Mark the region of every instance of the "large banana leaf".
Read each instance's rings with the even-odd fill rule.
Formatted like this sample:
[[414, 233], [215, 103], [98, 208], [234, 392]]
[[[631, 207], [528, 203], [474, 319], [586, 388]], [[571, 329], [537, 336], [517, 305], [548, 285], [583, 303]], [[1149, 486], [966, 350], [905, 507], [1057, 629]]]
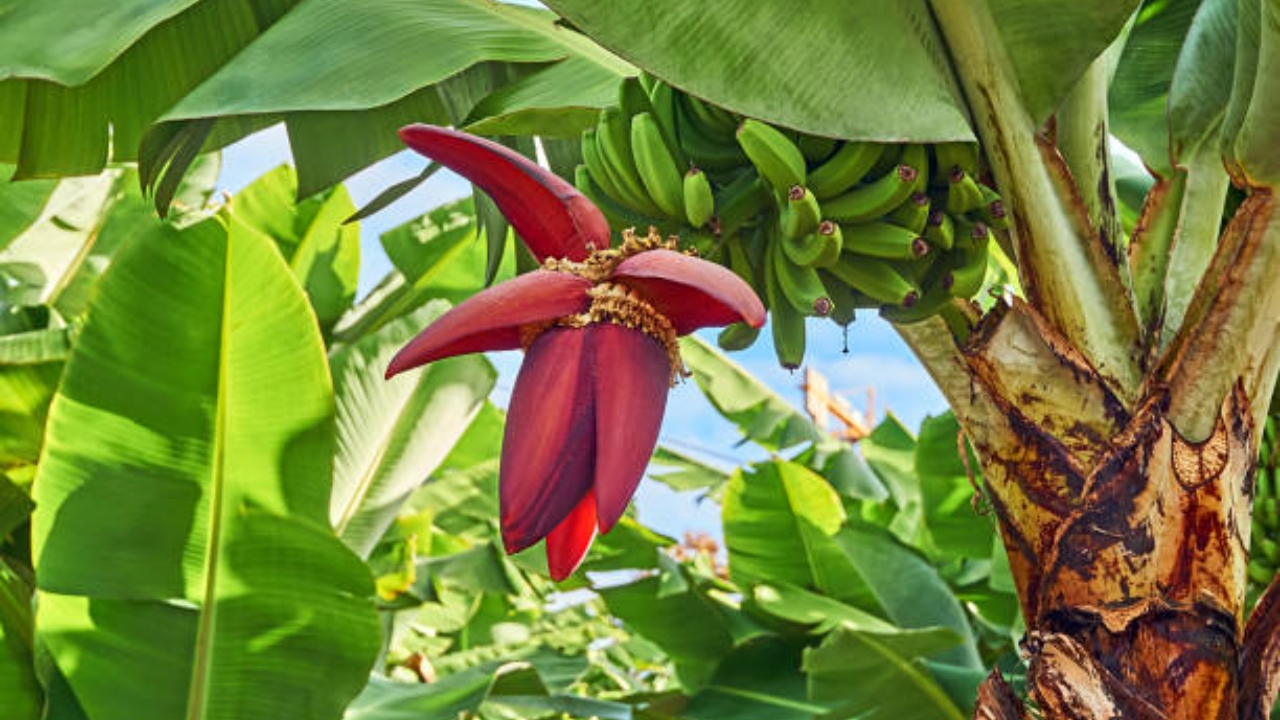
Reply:
[[[392, 0], [304, 0], [278, 23], [169, 110], [153, 133], [155, 148], [175, 140], [170, 152], [143, 152], [143, 176], [152, 179], [182, 145], [199, 146], [206, 140], [200, 133], [179, 137], [182, 130], [227, 118], [222, 130], [238, 135], [232, 126], [285, 120], [299, 173], [299, 192], [304, 196], [330, 185], [361, 168], [402, 148], [395, 128], [413, 121], [460, 124], [482, 120], [471, 111], [484, 96], [548, 64], [572, 58], [580, 60], [555, 72], [553, 86], [540, 77], [512, 96], [492, 100], [489, 111], [502, 115], [521, 114], [526, 128], [531, 113], [550, 111], [552, 120], [536, 125], [545, 129], [566, 118], [577, 124], [562, 128], [561, 133], [571, 133], [591, 120], [594, 111], [614, 97], [602, 91], [629, 69], [626, 65], [557, 24], [549, 12], [479, 0], [430, 0], [409, 4]], [[562, 108], [588, 110], [565, 115]], [[469, 67], [480, 70], [463, 77]], [[201, 132], [220, 132], [211, 126]]]
[[951, 631], [940, 628], [901, 631], [894, 633], [875, 633], [841, 627], [826, 638], [820, 647], [805, 651], [804, 668], [809, 677], [810, 698], [838, 705], [833, 717], [915, 720], [964, 720], [964, 716], [929, 673], [915, 658], [926, 656], [951, 646], [955, 640]]
[[972, 139], [962, 104], [945, 62], [945, 52], [923, 0], [822, 0], [805, 3], [800, 13], [795, 3], [778, 0], [710, 0], [695, 3], [667, 0], [626, 3], [602, 3], [591, 0], [550, 0], [547, 4], [608, 49], [695, 95], [743, 113], [816, 135], [889, 141]]
[[807, 720], [823, 715], [828, 708], [808, 701], [806, 694], [805, 677], [800, 671], [802, 643], [776, 636], [764, 636], [738, 646], [725, 656], [712, 679], [690, 702], [682, 716], [695, 720]]
[[[31, 588], [27, 579], [18, 574], [0, 555], [0, 688], [5, 689], [0, 695], [0, 716], [8, 720], [34, 720], [39, 717], [41, 695], [34, 672], [32, 645], [32, 625], [30, 607]], [[13, 487], [0, 473], [0, 507], [14, 498], [5, 496], [4, 487]], [[0, 540], [7, 533], [0, 529]]]
[[858, 574], [833, 539], [845, 521], [846, 513], [836, 492], [820, 477], [807, 468], [796, 463], [777, 460], [756, 465], [750, 471], [736, 470], [726, 487], [722, 514], [731, 578], [743, 588], [757, 583], [785, 583], [820, 590], [825, 594], [868, 608], [877, 607]]
[[88, 716], [96, 720], [146, 717], [203, 719], [256, 717], [335, 718], [364, 683], [379, 642], [369, 571], [330, 531], [327, 514], [332, 470], [334, 406], [321, 338], [303, 293], [270, 242], [228, 217], [211, 217], [180, 230], [164, 224], [139, 233], [121, 252], [99, 289], [55, 397], [34, 493], [32, 544], [39, 590], [36, 633]]
[[345, 188], [340, 185], [300, 202], [296, 201], [296, 174], [291, 166], [283, 165], [257, 179], [233, 198], [232, 205], [238, 219], [268, 235], [276, 244], [298, 281], [306, 291], [323, 330], [327, 333], [342, 313], [348, 309], [355, 298], [359, 276], [360, 252], [359, 224], [343, 222], [356, 210]]
[[491, 390], [497, 373], [484, 357], [471, 356], [439, 362], [388, 381], [382, 376], [393, 353], [447, 308], [444, 302], [434, 302], [335, 352], [331, 360], [338, 401], [338, 452], [330, 511], [335, 530], [352, 549], [366, 557], [391, 524], [407, 498], [435, 471], [465, 432]]
[[1235, 0], [1178, 0], [1174, 2], [1146, 2], [1139, 12], [1121, 56], [1109, 95], [1112, 131], [1143, 158], [1147, 165], [1165, 174], [1186, 152], [1217, 133], [1230, 93], [1235, 51]]
[[1280, 114], [1280, 5], [1272, 0], [1241, 0], [1238, 6], [1237, 50], [1234, 85], [1224, 122], [1224, 149], [1228, 159], [1247, 175], [1251, 184], [1280, 188], [1280, 155], [1275, 151], [1280, 139], [1280, 123], [1276, 119]]
[[[652, 0], [642, 3], [601, 3], [590, 0], [550, 0], [546, 3], [605, 46], [641, 67], [698, 96], [746, 114], [818, 135], [885, 141], [971, 140], [964, 103], [953, 83], [945, 48], [925, 0], [825, 0], [806, 3], [798, 15], [794, 3], [781, 0], [720, 0], [692, 3], [675, 0]], [[1115, 38], [1139, 0], [987, 0], [1021, 87], [1027, 109], [1038, 122], [1047, 118], [1092, 62]]]

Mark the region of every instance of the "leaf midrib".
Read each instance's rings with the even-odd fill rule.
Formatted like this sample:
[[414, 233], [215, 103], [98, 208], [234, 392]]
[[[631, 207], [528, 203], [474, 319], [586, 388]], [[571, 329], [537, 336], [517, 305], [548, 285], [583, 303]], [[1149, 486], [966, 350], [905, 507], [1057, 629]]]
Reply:
[[228, 391], [227, 359], [230, 353], [230, 310], [233, 243], [229, 232], [226, 236], [226, 246], [220, 330], [220, 348], [217, 385], [218, 397], [215, 412], [213, 458], [211, 473], [211, 489], [204, 592], [194, 650], [193, 675], [188, 697], [187, 720], [202, 720], [206, 715], [209, 683], [212, 671], [211, 666], [212, 643], [217, 623], [216, 589], [222, 527], [225, 477], [225, 453], [226, 411]]

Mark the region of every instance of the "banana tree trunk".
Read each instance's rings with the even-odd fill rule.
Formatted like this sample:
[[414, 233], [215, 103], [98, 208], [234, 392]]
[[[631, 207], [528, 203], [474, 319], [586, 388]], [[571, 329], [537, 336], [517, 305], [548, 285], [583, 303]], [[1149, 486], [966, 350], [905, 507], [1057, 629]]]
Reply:
[[[901, 330], [943, 388], [982, 461], [985, 498], [998, 520], [1029, 631], [1022, 646], [1029, 669], [1028, 690], [1043, 719], [1107, 719], [1264, 720], [1280, 686], [1280, 592], [1273, 586], [1246, 624], [1244, 611], [1253, 482], [1261, 419], [1275, 379], [1274, 340], [1280, 318], [1280, 288], [1271, 280], [1280, 269], [1280, 212], [1270, 194], [1257, 192], [1246, 201], [1220, 241], [1210, 275], [1190, 304], [1190, 323], [1161, 356], [1148, 361], [1140, 391], [1128, 401], [1113, 389], [1114, 383], [1030, 303], [1015, 299], [985, 316], [964, 341], [948, 335], [940, 321]], [[1032, 718], [999, 675], [986, 682], [975, 718]], [[1214, 404], [1205, 402], [1225, 368], [1232, 368], [1231, 380]]]

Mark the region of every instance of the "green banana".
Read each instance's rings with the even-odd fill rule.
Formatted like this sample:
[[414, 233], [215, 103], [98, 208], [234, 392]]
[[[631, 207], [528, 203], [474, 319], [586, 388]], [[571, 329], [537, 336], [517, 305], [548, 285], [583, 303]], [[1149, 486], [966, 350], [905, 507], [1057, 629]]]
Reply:
[[752, 262], [750, 255], [741, 241], [730, 241], [726, 243], [729, 269], [750, 285], [762, 297], [766, 288], [763, 264], [759, 265]]
[[690, 97], [679, 92], [675, 97], [676, 125], [680, 144], [688, 159], [705, 170], [716, 171], [734, 169], [748, 161], [738, 144], [729, 136], [718, 136], [709, 132], [699, 121], [692, 117], [693, 111], [689, 109]]
[[842, 254], [840, 261], [829, 269], [831, 273], [855, 290], [880, 303], [910, 307], [916, 303], [920, 295], [920, 288], [909, 279], [905, 277], [887, 262], [846, 252]]
[[623, 116], [633, 118], [638, 114], [651, 112], [653, 108], [649, 95], [638, 77], [626, 77], [619, 83], [618, 94], [618, 106]]
[[996, 191], [984, 185], [979, 185], [979, 189], [982, 195], [983, 204], [979, 211], [984, 222], [989, 226], [996, 229], [1008, 229], [1009, 225], [1005, 206], [1001, 197]]
[[943, 251], [951, 250], [954, 245], [954, 223], [941, 207], [930, 211], [925, 231], [925, 238], [932, 245]]
[[628, 119], [617, 107], [608, 107], [601, 112], [597, 128], [596, 139], [600, 153], [619, 191], [618, 199], [638, 211], [659, 217], [664, 214], [648, 195], [635, 165]]
[[888, 173], [902, 163], [902, 159], [905, 149], [912, 146], [905, 144], [886, 144], [881, 146], [881, 152], [865, 175], [870, 178], [878, 178]]
[[877, 258], [897, 260], [912, 260], [923, 257], [929, 253], [930, 247], [927, 241], [917, 233], [885, 221], [876, 221], [867, 223], [844, 226], [847, 236], [844, 243], [844, 251]]
[[818, 272], [821, 280], [833, 305], [832, 310], [828, 317], [838, 324], [846, 327], [856, 319], [856, 300], [853, 292], [849, 285], [827, 271], [823, 270]]
[[815, 230], [821, 220], [821, 209], [813, 193], [804, 187], [797, 185], [790, 188], [787, 193], [786, 202], [782, 207], [779, 216], [779, 224], [784, 236], [790, 239], [801, 239]]
[[747, 349], [755, 343], [760, 333], [760, 328], [753, 327], [743, 322], [737, 322], [727, 326], [721, 330], [717, 337], [717, 343], [721, 349], [728, 351], [738, 351]]
[[653, 115], [663, 135], [669, 151], [679, 167], [687, 167], [688, 163], [677, 134], [678, 121], [676, 104], [677, 100], [676, 92], [673, 87], [661, 81], [656, 81], [650, 92], [650, 102]]
[[686, 93], [688, 104], [694, 118], [712, 133], [719, 134], [733, 133], [739, 121], [729, 112], [713, 104]]
[[988, 268], [989, 251], [986, 245], [972, 250], [961, 250], [954, 253], [953, 266], [944, 278], [943, 285], [950, 295], [963, 299], [970, 299], [980, 291], [984, 283]]
[[816, 265], [819, 258], [823, 257], [824, 253], [828, 246], [827, 239], [819, 236], [815, 231], [799, 238], [784, 237], [782, 243], [784, 252], [790, 262], [803, 266], [809, 266]]
[[796, 144], [779, 130], [765, 123], [752, 119], [746, 119], [736, 132], [737, 141], [748, 158], [767, 182], [779, 191], [786, 191], [795, 186], [805, 185], [806, 168], [805, 159]]
[[612, 228], [618, 230], [633, 228], [641, 232], [646, 231], [650, 226], [664, 228], [665, 223], [660, 219], [638, 213], [617, 201], [600, 187], [586, 165], [578, 165], [575, 169], [575, 187], [602, 211]]
[[815, 261], [814, 266], [823, 268], [830, 267], [839, 261], [843, 247], [843, 232], [841, 227], [835, 222], [828, 220], [824, 220], [819, 225], [815, 236], [822, 241], [822, 251]]
[[779, 236], [774, 236], [771, 240], [770, 256], [772, 260], [777, 281], [785, 297], [797, 311], [805, 315], [825, 316], [831, 309], [831, 302], [814, 268], [791, 262], [785, 250], [786, 240]]
[[976, 176], [978, 172], [978, 152], [976, 143], [962, 142], [936, 143], [933, 148], [939, 176], [945, 177], [957, 168], [966, 174]]
[[892, 171], [872, 182], [825, 201], [823, 205], [824, 214], [828, 217], [843, 222], [864, 222], [882, 217], [906, 200], [924, 180], [923, 170], [925, 155], [924, 146], [910, 145], [902, 152], [902, 162]]
[[953, 301], [952, 296], [944, 289], [939, 286], [934, 286], [928, 290], [910, 307], [888, 305], [881, 307], [880, 314], [882, 318], [899, 325], [911, 324], [925, 320], [936, 314]]
[[962, 216], [952, 216], [955, 227], [955, 247], [966, 250], [970, 250], [985, 246], [991, 241], [991, 235], [989, 228], [981, 221], [972, 221]]
[[809, 173], [807, 184], [817, 198], [824, 200], [844, 193], [859, 183], [884, 152], [885, 145], [866, 142], [845, 142], [836, 150], [835, 154]]
[[808, 163], [821, 163], [835, 152], [838, 143], [834, 138], [805, 134], [799, 134], [796, 143]]
[[668, 151], [657, 123], [649, 112], [643, 112], [631, 118], [631, 144], [634, 162], [643, 185], [648, 194], [667, 217], [683, 218], [685, 214], [683, 191], [683, 179], [680, 170]]
[[704, 226], [714, 215], [714, 198], [710, 183], [705, 173], [695, 167], [686, 172], [683, 181], [683, 191], [685, 215], [690, 225], [696, 228]]
[[604, 193], [613, 198], [621, 198], [622, 194], [611, 172], [600, 151], [596, 130], [593, 128], [585, 130], [581, 138], [581, 150], [585, 165], [599, 187]]
[[638, 77], [638, 81], [639, 83], [646, 93], [651, 95], [655, 85], [661, 82], [657, 77], [647, 72], [642, 71]]
[[919, 234], [924, 232], [929, 217], [931, 205], [929, 195], [921, 192], [914, 192], [901, 204], [887, 215], [886, 219], [890, 222]]
[[806, 340], [805, 315], [797, 311], [784, 295], [774, 271], [772, 263], [766, 263], [765, 281], [766, 299], [769, 305], [772, 334], [775, 352], [780, 364], [785, 368], [793, 370], [799, 368], [803, 362]]
[[696, 230], [681, 238], [681, 249], [691, 250], [702, 259], [721, 264], [726, 260], [724, 243], [711, 232], [704, 230]]
[[952, 169], [948, 175], [948, 181], [946, 203], [947, 212], [953, 214], [964, 214], [983, 206], [983, 197], [978, 185], [970, 175], [957, 167]]
[[754, 171], [749, 171], [740, 176], [715, 195], [716, 216], [712, 222], [722, 236], [730, 236], [749, 221], [759, 215], [771, 206], [773, 199], [768, 187]]

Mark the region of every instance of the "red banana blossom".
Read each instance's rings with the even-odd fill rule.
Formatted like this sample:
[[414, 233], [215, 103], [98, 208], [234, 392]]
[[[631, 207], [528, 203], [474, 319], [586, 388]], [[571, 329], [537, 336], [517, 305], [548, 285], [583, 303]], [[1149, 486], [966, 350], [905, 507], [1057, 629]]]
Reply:
[[399, 351], [387, 369], [387, 377], [433, 361], [465, 353], [523, 348], [527, 351], [510, 402], [500, 465], [500, 516], [506, 551], [515, 553], [546, 538], [549, 573], [557, 582], [569, 576], [582, 561], [597, 531], [607, 533], [622, 516], [655, 447], [670, 385], [683, 370], [676, 338], [700, 328], [742, 321], [758, 327], [765, 321], [763, 304], [746, 283], [724, 267], [676, 251], [674, 240], [664, 240], [652, 230], [643, 238], [627, 230], [621, 247], [610, 249], [609, 226], [600, 211], [571, 185], [519, 154], [490, 141], [440, 127], [412, 124], [399, 132], [406, 145], [467, 177], [491, 196], [543, 267], [476, 294], [437, 319]]

